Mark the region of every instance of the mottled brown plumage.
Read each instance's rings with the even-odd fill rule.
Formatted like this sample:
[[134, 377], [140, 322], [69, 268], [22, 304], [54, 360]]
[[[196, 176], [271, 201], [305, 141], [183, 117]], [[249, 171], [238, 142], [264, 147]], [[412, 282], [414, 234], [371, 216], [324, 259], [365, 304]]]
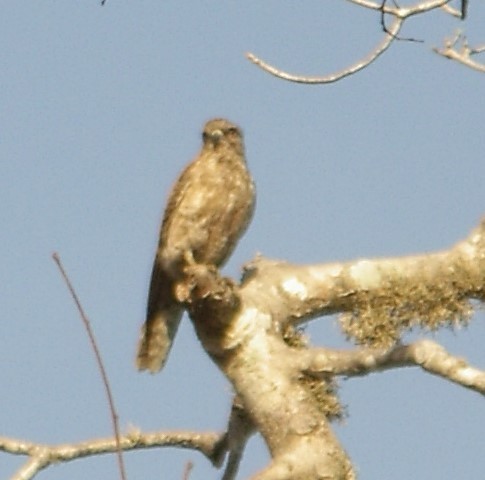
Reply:
[[149, 292], [146, 320], [141, 333], [136, 360], [137, 368], [155, 373], [163, 367], [169, 352], [183, 312], [181, 305], [174, 298], [174, 283], [182, 277], [183, 268], [187, 261], [221, 267], [234, 249], [238, 240], [246, 229], [252, 216], [255, 202], [255, 187], [246, 166], [242, 134], [237, 126], [224, 119], [215, 119], [207, 122], [204, 128], [202, 149], [194, 161], [188, 165], [175, 184], [169, 198], [161, 227], [159, 244], [153, 268]]

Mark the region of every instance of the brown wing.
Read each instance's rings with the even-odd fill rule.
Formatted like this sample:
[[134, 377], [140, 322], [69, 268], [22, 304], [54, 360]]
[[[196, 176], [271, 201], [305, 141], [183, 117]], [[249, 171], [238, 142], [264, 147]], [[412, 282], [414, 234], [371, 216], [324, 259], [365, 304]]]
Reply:
[[136, 365], [139, 370], [148, 370], [152, 373], [159, 371], [165, 363], [169, 353], [182, 316], [183, 310], [173, 297], [174, 278], [166, 268], [167, 244], [182, 245], [184, 241], [173, 236], [183, 234], [182, 228], [170, 229], [173, 222], [180, 223], [180, 205], [188, 195], [190, 204], [190, 197], [193, 186], [193, 169], [197, 170], [195, 161], [187, 166], [174, 186], [169, 198], [161, 227], [158, 248], [152, 271], [148, 296], [146, 320], [142, 328], [137, 349]]
[[215, 264], [221, 267], [229, 257], [236, 246], [239, 239], [245, 232], [253, 215], [255, 206], [255, 191], [253, 183], [244, 165], [233, 165], [231, 169], [223, 176], [224, 180], [219, 197], [221, 198], [216, 218], [208, 224], [208, 244], [212, 246], [212, 250], [205, 252], [201, 261]]
[[160, 259], [165, 265], [176, 263], [186, 251], [191, 251], [196, 262], [214, 264], [220, 266], [232, 251], [238, 239], [246, 229], [254, 209], [254, 186], [245, 165], [244, 158], [236, 154], [234, 158], [228, 158], [228, 153], [203, 152], [201, 156], [185, 170], [175, 187], [171, 195], [162, 227], [160, 247], [159, 251]]

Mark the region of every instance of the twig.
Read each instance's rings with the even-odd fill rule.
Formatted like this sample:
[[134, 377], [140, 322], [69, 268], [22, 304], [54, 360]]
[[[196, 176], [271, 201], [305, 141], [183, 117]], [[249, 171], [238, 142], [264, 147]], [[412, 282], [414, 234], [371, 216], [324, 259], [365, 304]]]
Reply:
[[105, 389], [110, 411], [117, 449], [117, 456], [121, 480], [126, 480], [126, 474], [122, 452], [120, 444], [120, 434], [118, 418], [116, 411], [113, 397], [109, 383], [108, 377], [103, 363], [100, 351], [97, 345], [95, 337], [88, 319], [72, 284], [67, 274], [62, 265], [61, 260], [57, 252], [53, 252], [52, 257], [58, 267], [77, 308], [89, 338], [90, 343], [96, 358], [97, 363]]
[[[393, 34], [387, 27], [385, 19], [386, 11], [386, 6], [387, 0], [382, 0], [381, 7], [380, 21], [383, 32], [395, 37], [395, 40], [401, 41], [421, 43], [425, 41], [411, 37], [401, 37], [397, 35], [393, 35]], [[394, 0], [395, 8], [399, 8], [398, 3]]]
[[194, 465], [192, 461], [188, 461], [186, 464], [182, 478], [182, 480], [189, 480], [190, 474], [192, 470]]

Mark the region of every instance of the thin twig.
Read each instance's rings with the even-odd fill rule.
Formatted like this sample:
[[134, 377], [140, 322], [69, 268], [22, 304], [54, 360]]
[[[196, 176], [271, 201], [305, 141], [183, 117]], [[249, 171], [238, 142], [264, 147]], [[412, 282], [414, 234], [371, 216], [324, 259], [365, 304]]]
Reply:
[[67, 274], [62, 265], [61, 260], [57, 252], [53, 252], [52, 257], [58, 267], [70, 293], [75, 303], [87, 333], [92, 347], [105, 389], [110, 411], [116, 443], [117, 451], [117, 456], [121, 480], [126, 480], [126, 474], [121, 446], [120, 445], [120, 434], [118, 418], [116, 411], [113, 397], [109, 383], [108, 377], [102, 359], [100, 351], [97, 345], [96, 340], [89, 321], [86, 315], [74, 288]]
[[182, 478], [182, 480], [189, 480], [190, 474], [190, 473], [192, 470], [194, 465], [192, 461], [188, 461], [186, 464]]
[[[387, 28], [385, 17], [386, 13], [386, 6], [387, 0], [382, 0], [381, 9], [380, 21], [383, 32], [394, 36], [396, 40], [400, 41], [420, 43], [424, 43], [424, 40], [411, 37], [403, 37], [395, 35]], [[398, 4], [394, 1], [395, 8], [398, 9], [400, 8]]]

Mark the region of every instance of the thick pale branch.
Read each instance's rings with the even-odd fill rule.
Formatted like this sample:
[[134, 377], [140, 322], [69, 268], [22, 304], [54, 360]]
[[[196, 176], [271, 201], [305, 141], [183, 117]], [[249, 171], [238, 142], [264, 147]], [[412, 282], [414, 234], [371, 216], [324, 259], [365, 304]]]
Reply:
[[[208, 353], [232, 383], [247, 419], [239, 418], [244, 441], [246, 428], [254, 426], [264, 437], [272, 456], [272, 461], [269, 467], [253, 477], [259, 480], [307, 480], [311, 478], [331, 478], [337, 480], [350, 480], [354, 478], [350, 461], [331, 430], [328, 421], [312, 391], [302, 377], [299, 367], [299, 350], [288, 346], [283, 339], [277, 317], [265, 300], [271, 296], [271, 285], [266, 285], [266, 292], [244, 288], [240, 289], [223, 279], [209, 269], [204, 273], [202, 267], [197, 267], [189, 273], [185, 291], [189, 293], [187, 305], [198, 336]], [[236, 462], [238, 453], [237, 447], [233, 451]], [[204, 288], [193, 288], [192, 285], [204, 285]], [[209, 285], [213, 293], [209, 293]]]
[[464, 359], [456, 357], [447, 352], [441, 345], [429, 340], [420, 340], [409, 345], [398, 345], [389, 350], [363, 348], [355, 350], [339, 350], [323, 348], [315, 348], [306, 352], [306, 371], [311, 374], [325, 377], [329, 375], [359, 376], [371, 373], [395, 368], [419, 366], [424, 370], [482, 394], [485, 394], [485, 372], [469, 365]]
[[378, 347], [388, 347], [399, 338], [403, 330], [419, 325], [431, 329], [466, 321], [472, 313], [471, 299], [483, 300], [485, 296], [485, 220], [467, 239], [449, 250], [436, 253], [389, 259], [363, 259], [346, 263], [309, 266], [297, 266], [282, 262], [258, 259], [247, 267], [247, 278], [242, 289], [250, 291], [254, 299], [265, 295], [265, 301], [273, 316], [283, 320], [288, 319], [294, 323], [300, 323], [320, 315], [340, 312], [344, 314], [343, 323], [345, 332], [360, 343]]
[[[376, 370], [400, 366], [419, 365], [426, 370], [481, 392], [481, 373], [458, 361], [439, 348], [425, 343], [388, 351], [368, 349], [357, 355], [342, 353], [318, 358], [323, 375], [315, 375], [316, 365], [308, 361], [308, 348], [297, 334], [287, 334], [294, 324], [325, 313], [346, 312], [351, 315], [346, 331], [348, 335], [373, 346], [395, 342], [403, 329], [412, 327], [420, 317], [427, 328], [437, 328], [446, 320], [457, 321], [468, 314], [469, 299], [485, 299], [485, 220], [466, 239], [447, 251], [392, 259], [362, 260], [340, 264], [301, 267], [282, 262], [259, 258], [247, 266], [241, 286], [220, 277], [215, 269], [199, 266], [191, 268], [181, 289], [198, 335], [205, 349], [231, 382], [239, 398], [249, 426], [254, 426], [266, 440], [273, 460], [268, 467], [255, 476], [252, 480], [304, 480], [312, 478], [353, 479], [354, 475], [349, 459], [332, 432], [328, 419], [330, 415], [322, 407], [322, 392], [337, 373], [363, 374], [365, 368]], [[329, 371], [329, 360], [333, 361], [335, 372]], [[322, 382], [315, 385], [309, 378]], [[239, 452], [234, 448], [236, 461]]]

